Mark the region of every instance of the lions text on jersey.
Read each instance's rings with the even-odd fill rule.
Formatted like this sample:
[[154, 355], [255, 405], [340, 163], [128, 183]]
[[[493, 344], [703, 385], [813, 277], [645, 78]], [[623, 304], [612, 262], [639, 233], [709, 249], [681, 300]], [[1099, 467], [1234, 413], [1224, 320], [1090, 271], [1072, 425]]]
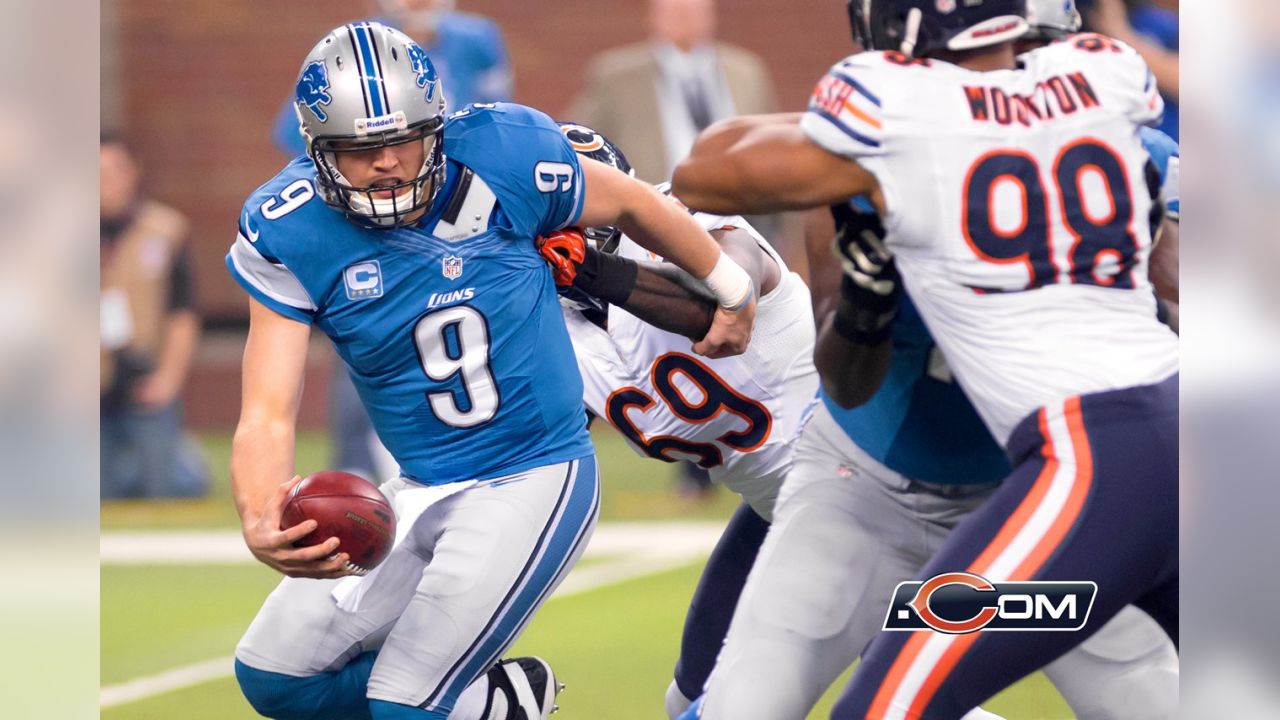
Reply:
[[315, 167], [309, 158], [299, 158], [249, 197], [241, 214], [239, 235], [226, 259], [231, 274], [254, 298], [281, 315], [316, 326], [329, 337], [346, 366], [380, 436], [409, 479], [428, 484], [496, 477], [592, 454], [581, 408], [581, 384], [549, 271], [534, 247], [534, 237], [574, 223], [582, 209], [583, 185], [578, 158], [553, 121], [542, 113], [513, 103], [467, 107], [449, 119], [444, 129], [447, 181], [433, 207], [416, 226], [389, 230], [358, 228], [315, 197]]

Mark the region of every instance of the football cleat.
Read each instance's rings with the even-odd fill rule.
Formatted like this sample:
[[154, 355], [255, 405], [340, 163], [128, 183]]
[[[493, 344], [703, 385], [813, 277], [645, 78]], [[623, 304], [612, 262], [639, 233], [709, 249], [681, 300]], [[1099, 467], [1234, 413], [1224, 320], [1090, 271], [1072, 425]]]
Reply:
[[555, 703], [556, 696], [564, 689], [564, 684], [557, 681], [552, 669], [546, 661], [536, 657], [520, 657], [501, 661], [488, 671], [490, 690], [488, 704], [482, 716], [486, 720], [546, 720], [560, 708]]

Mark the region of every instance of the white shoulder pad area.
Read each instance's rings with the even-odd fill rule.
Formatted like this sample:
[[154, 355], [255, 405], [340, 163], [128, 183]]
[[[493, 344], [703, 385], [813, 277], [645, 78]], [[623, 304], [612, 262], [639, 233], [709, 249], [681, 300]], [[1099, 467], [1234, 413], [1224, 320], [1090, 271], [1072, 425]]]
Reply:
[[452, 242], [460, 241], [475, 236], [488, 230], [492, 214], [497, 202], [496, 195], [487, 183], [478, 175], [468, 169], [460, 182], [464, 185], [456, 189], [440, 219], [432, 230], [432, 234], [441, 239]]
[[833, 66], [817, 84], [810, 97], [808, 107], [801, 120], [801, 128], [812, 141], [830, 152], [853, 159], [881, 154], [883, 139], [883, 107], [882, 94], [878, 88], [883, 62], [877, 62], [876, 54], [864, 54], [849, 57]]
[[317, 307], [301, 283], [285, 265], [267, 259], [242, 232], [232, 246], [229, 255], [234, 270], [244, 280], [269, 298], [293, 308], [314, 313]]
[[1084, 71], [1105, 106], [1113, 106], [1134, 123], [1144, 125], [1155, 124], [1163, 116], [1164, 104], [1155, 77], [1140, 54], [1132, 47], [1116, 39], [1093, 33], [1083, 33], [1068, 38], [1027, 54], [1050, 69], [1060, 68], [1065, 72]]

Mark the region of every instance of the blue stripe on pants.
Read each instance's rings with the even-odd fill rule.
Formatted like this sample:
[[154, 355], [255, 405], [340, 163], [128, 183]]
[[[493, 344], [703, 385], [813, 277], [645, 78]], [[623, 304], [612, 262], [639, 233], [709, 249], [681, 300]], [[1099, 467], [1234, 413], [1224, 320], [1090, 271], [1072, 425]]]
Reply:
[[438, 706], [450, 707], [470, 683], [488, 669], [519, 632], [536, 609], [545, 599], [555, 581], [562, 573], [585, 537], [598, 511], [599, 497], [595, 455], [590, 455], [571, 463], [568, 472], [572, 474], [525, 567], [477, 640], [445, 677], [454, 679], [437, 688], [422, 706], [430, 710]]

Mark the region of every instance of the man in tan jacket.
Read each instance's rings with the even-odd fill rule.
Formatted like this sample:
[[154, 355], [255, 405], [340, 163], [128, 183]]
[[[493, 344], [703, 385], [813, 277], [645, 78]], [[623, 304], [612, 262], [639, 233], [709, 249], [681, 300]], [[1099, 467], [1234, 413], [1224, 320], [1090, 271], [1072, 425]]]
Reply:
[[675, 164], [687, 154], [699, 132], [712, 122], [737, 115], [774, 112], [777, 108], [772, 81], [762, 60], [750, 51], [715, 41], [715, 0], [651, 0], [649, 10], [651, 37], [647, 42], [621, 47], [598, 55], [588, 67], [586, 86], [562, 120], [578, 122], [598, 130], [622, 148], [632, 162], [637, 177], [653, 184], [668, 180]]
[[[650, 40], [609, 50], [594, 58], [587, 71], [586, 85], [562, 119], [594, 128], [622, 148], [639, 179], [655, 184], [667, 181], [675, 165], [687, 155], [699, 133], [713, 122], [738, 115], [776, 112], [777, 106], [772, 80], [762, 59], [748, 50], [715, 41], [715, 0], [649, 0]], [[789, 240], [799, 232], [799, 223], [782, 221], [785, 216], [750, 217], [750, 222], [774, 244], [790, 263], [800, 243]], [[689, 463], [682, 463], [678, 489], [682, 496], [697, 498], [709, 493], [710, 483], [705, 471]]]
[[139, 171], [126, 145], [119, 138], [104, 136], [100, 144], [101, 282], [101, 423], [100, 440], [101, 498], [200, 496], [208, 491], [208, 475], [200, 455], [182, 433], [180, 395], [199, 337], [199, 319], [194, 309], [190, 267], [185, 245], [187, 223], [177, 211], [139, 195]]

